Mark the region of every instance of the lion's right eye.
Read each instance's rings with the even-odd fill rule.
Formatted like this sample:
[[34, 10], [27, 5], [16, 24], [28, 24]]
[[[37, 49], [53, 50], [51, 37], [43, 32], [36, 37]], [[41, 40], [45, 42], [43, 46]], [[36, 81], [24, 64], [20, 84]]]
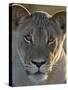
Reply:
[[28, 44], [32, 43], [32, 35], [28, 34], [23, 36], [25, 37], [24, 38], [25, 42], [30, 43]]

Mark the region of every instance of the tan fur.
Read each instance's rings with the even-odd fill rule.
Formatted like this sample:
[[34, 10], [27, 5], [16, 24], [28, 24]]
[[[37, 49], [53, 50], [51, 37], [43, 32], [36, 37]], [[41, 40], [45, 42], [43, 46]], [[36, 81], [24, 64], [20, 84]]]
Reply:
[[[66, 37], [65, 31], [61, 31], [66, 29], [65, 28], [64, 26], [64, 29], [60, 28], [62, 27], [62, 23], [58, 20], [57, 16], [62, 17], [60, 18], [64, 17], [63, 21], [64, 21], [63, 25], [64, 24], [65, 25], [65, 16], [64, 16], [65, 14], [60, 13], [52, 17], [48, 17], [46, 16], [48, 15], [43, 12], [37, 12], [30, 14], [27, 15], [27, 13], [29, 13], [23, 6], [22, 8], [19, 4], [19, 8], [18, 6], [16, 3], [15, 6], [13, 8], [14, 11], [16, 8], [16, 12], [18, 7], [18, 13], [20, 13], [19, 9], [20, 7], [23, 12], [22, 13], [23, 15], [21, 19], [20, 18], [20, 22], [18, 22], [19, 26], [17, 28], [13, 22], [17, 23], [15, 22], [17, 21], [14, 21], [12, 22], [14, 27], [11, 29], [13, 29], [12, 38], [12, 56], [13, 64], [12, 62], [13, 72], [12, 71], [13, 84], [14, 86], [29, 85], [36, 85], [51, 84], [55, 84], [64, 83], [66, 79], [65, 74], [66, 76], [66, 57], [63, 47], [64, 41]], [[32, 61], [35, 62], [43, 62], [44, 59], [43, 58], [44, 55], [45, 57], [46, 55], [45, 59], [50, 60], [49, 65], [48, 63], [49, 67], [46, 66], [46, 63], [45, 63], [40, 67], [40, 71], [44, 73], [43, 70], [44, 72], [45, 70], [45, 74], [44, 74], [46, 79], [42, 80], [43, 78], [43, 76], [39, 76], [42, 77], [41, 81], [37, 81], [37, 82], [33, 79], [36, 77], [40, 80], [36, 74], [34, 77], [34, 74], [37, 70], [38, 69], [35, 64], [31, 62], [30, 59], [34, 60]], [[50, 52], [47, 46], [48, 36], [47, 31], [44, 30], [51, 30], [53, 31], [48, 31], [57, 38], [56, 40], [56, 42], [55, 49], [57, 45], [58, 48], [57, 49], [53, 51], [53, 53]], [[33, 28], [35, 30], [32, 34], [32, 37], [33, 43], [35, 47], [30, 50], [32, 50], [31, 54], [30, 51], [28, 50], [29, 52], [30, 53], [27, 53], [28, 46], [27, 45], [27, 44], [31, 45], [30, 41], [27, 40], [29, 39], [22, 39], [23, 33], [28, 34], [28, 30], [27, 29], [29, 28]], [[26, 68], [31, 74], [29, 75], [28, 76], [25, 70], [24, 71], [24, 66], [25, 64], [28, 65], [28, 68]], [[29, 56], [30, 54], [35, 57], [37, 58], [31, 58], [29, 59]], [[38, 59], [37, 59], [39, 54], [42, 55], [42, 58]], [[53, 29], [56, 27], [57, 28], [57, 27], [60, 29], [54, 29], [58, 31], [55, 32]], [[26, 12], [24, 18], [24, 11]], [[56, 33], [58, 33], [58, 38], [56, 35]], [[25, 58], [26, 53], [27, 55]], [[56, 25], [55, 27], [53, 26]], [[48, 55], [48, 58], [46, 58], [47, 57]], [[54, 19], [54, 23], [53, 21]], [[22, 33], [22, 37], [21, 35]], [[25, 48], [26, 48], [27, 48], [26, 50]], [[42, 52], [40, 52], [41, 50]], [[49, 51], [49, 55], [48, 54]], [[36, 52], [36, 56], [35, 54]], [[47, 26], [49, 27], [46, 27]], [[14, 30], [15, 29], [17, 30]], [[39, 52], [41, 53], [38, 53]], [[43, 55], [42, 54], [43, 52]], [[47, 68], [44, 68], [45, 67]], [[46, 71], [47, 70], [49, 71]]]

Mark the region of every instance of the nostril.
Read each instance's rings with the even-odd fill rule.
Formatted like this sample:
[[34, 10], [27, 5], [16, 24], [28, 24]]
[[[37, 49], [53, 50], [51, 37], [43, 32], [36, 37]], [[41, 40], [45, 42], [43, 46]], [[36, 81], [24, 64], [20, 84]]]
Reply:
[[44, 64], [46, 63], [46, 61], [40, 62], [32, 61], [32, 63], [36, 65], [38, 67], [39, 67]]

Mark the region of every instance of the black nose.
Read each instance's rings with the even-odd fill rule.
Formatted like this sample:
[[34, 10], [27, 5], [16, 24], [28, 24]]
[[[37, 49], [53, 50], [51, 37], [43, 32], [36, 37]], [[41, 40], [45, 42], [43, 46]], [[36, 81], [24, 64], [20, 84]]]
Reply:
[[46, 61], [40, 62], [32, 61], [32, 63], [36, 65], [38, 67], [39, 67], [44, 64], [46, 63]]

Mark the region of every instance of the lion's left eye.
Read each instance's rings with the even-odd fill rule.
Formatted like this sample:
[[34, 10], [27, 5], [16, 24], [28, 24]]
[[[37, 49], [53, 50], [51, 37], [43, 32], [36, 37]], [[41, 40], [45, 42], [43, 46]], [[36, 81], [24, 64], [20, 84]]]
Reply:
[[30, 43], [32, 43], [32, 35], [28, 34], [23, 36], [25, 37], [24, 38], [25, 42]]
[[49, 34], [48, 38], [48, 42], [46, 42], [50, 45], [54, 43], [55, 41], [54, 37], [53, 36]]

